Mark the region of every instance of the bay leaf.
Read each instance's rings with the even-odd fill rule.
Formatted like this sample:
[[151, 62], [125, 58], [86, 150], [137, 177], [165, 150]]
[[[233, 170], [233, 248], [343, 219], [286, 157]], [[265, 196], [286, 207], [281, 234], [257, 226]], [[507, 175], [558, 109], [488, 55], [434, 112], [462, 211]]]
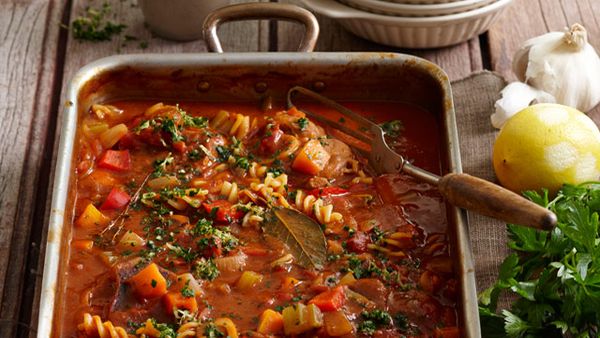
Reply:
[[309, 268], [322, 269], [326, 261], [327, 249], [326, 239], [320, 225], [311, 218], [302, 213], [292, 209], [286, 208], [273, 208], [270, 213], [266, 218], [263, 228], [265, 232], [281, 240], [289, 249], [297, 264], [305, 268]]

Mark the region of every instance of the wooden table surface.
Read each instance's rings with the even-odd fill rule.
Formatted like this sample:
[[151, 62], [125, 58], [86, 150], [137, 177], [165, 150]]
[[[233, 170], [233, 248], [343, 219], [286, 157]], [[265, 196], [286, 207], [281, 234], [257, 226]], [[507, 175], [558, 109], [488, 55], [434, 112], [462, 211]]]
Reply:
[[[126, 34], [138, 37], [138, 41], [125, 42], [116, 38], [109, 42], [93, 43], [75, 41], [69, 31], [59, 27], [80, 15], [88, 5], [99, 7], [103, 2], [78, 0], [1, 0], [0, 5], [0, 271], [0, 337], [34, 335], [37, 324], [37, 311], [44, 258], [44, 246], [52, 187], [53, 170], [57, 137], [57, 120], [60, 114], [64, 88], [75, 72], [82, 66], [101, 57], [122, 53], [143, 53], [206, 52], [206, 45], [201, 41], [180, 43], [163, 40], [153, 36], [144, 26], [142, 15], [134, 0], [110, 0], [116, 21], [127, 25]], [[592, 45], [600, 49], [600, 0], [515, 0], [487, 33], [462, 44], [447, 48], [430, 50], [406, 50], [378, 45], [352, 35], [331, 20], [319, 16], [321, 34], [317, 47], [317, 51], [389, 51], [410, 53], [424, 57], [440, 65], [453, 80], [483, 69], [495, 70], [510, 80], [515, 78], [510, 69], [512, 56], [522, 41], [549, 31], [561, 30], [568, 25], [577, 22], [582, 23], [588, 30]], [[226, 24], [220, 31], [225, 51], [281, 51], [294, 49], [302, 30], [288, 23], [270, 23], [265, 21]], [[147, 41], [147, 49], [140, 48], [140, 41]]]

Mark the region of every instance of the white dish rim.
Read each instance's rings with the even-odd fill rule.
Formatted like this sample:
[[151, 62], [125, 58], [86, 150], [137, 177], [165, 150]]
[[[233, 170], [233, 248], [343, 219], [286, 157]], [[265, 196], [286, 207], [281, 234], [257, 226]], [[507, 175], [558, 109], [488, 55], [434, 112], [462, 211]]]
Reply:
[[391, 16], [365, 12], [340, 3], [334, 0], [299, 0], [303, 5], [320, 14], [336, 19], [361, 19], [365, 20], [376, 21], [381, 24], [396, 25], [402, 25], [414, 27], [446, 26], [455, 24], [458, 21], [468, 20], [484, 16], [496, 11], [509, 4], [512, 0], [499, 0], [489, 5], [469, 11], [447, 15], [424, 17], [413, 17]]
[[358, 4], [362, 3], [369, 4], [383, 8], [384, 7], [388, 8], [392, 11], [401, 11], [403, 10], [419, 12], [449, 10], [457, 10], [463, 7], [467, 7], [481, 3], [484, 4], [499, 1], [497, 0], [461, 0], [448, 3], [430, 4], [417, 4], [399, 3], [382, 0], [349, 0]]
[[416, 5], [405, 5], [399, 6], [398, 4], [379, 0], [335, 0], [351, 7], [363, 11], [376, 14], [392, 16], [411, 17], [430, 17], [456, 14], [473, 10], [487, 6], [497, 1], [498, 0], [461, 0], [462, 4], [459, 6], [448, 6], [432, 8], [431, 5], [424, 6]]

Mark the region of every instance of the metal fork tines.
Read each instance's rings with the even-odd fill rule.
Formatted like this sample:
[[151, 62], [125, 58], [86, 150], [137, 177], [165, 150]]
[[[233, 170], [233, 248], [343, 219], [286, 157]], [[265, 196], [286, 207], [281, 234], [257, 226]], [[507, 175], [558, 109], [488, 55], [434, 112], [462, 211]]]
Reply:
[[321, 103], [330, 108], [334, 109], [348, 118], [358, 126], [358, 129], [350, 128], [345, 125], [305, 109], [300, 109], [305, 113], [315, 120], [323, 124], [334, 128], [358, 140], [370, 145], [371, 149], [368, 153], [369, 163], [377, 173], [397, 173], [402, 171], [425, 182], [432, 184], [437, 184], [439, 180], [439, 176], [412, 165], [388, 146], [385, 140], [385, 134], [381, 127], [375, 123], [334, 101], [306, 88], [299, 86], [295, 86], [288, 91], [287, 96], [287, 104], [288, 108], [295, 106], [292, 101], [292, 96], [296, 93], [300, 93]]

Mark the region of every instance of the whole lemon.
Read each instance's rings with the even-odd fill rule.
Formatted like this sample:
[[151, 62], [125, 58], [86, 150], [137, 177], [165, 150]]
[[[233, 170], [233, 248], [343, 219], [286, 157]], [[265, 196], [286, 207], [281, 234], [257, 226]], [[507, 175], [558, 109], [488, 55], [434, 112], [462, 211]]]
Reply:
[[593, 180], [598, 180], [600, 176], [600, 132], [594, 122], [583, 113], [573, 108], [557, 104], [537, 104], [528, 107], [519, 112], [507, 121], [501, 130], [496, 140], [493, 151], [493, 163], [496, 174], [501, 184], [507, 188], [519, 193], [526, 190], [540, 190], [545, 187], [553, 194], [565, 183], [575, 184]]

